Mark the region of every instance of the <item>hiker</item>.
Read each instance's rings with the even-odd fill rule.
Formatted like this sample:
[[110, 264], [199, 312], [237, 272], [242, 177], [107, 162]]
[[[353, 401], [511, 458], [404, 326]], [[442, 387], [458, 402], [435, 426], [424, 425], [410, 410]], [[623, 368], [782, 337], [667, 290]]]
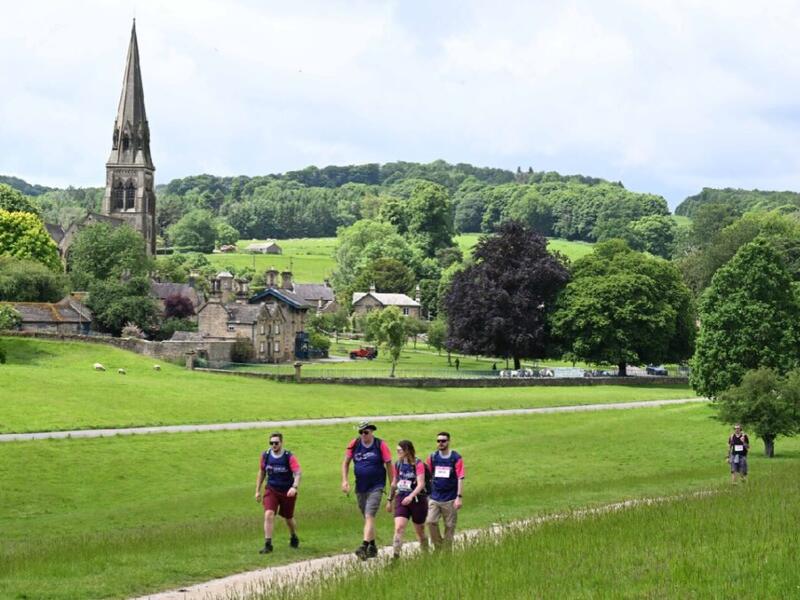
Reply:
[[[465, 472], [463, 460], [459, 453], [450, 449], [450, 433], [441, 431], [437, 436], [437, 450], [429, 456], [426, 462], [432, 477], [427, 520], [431, 541], [437, 549], [444, 545], [448, 547], [452, 546], [457, 520], [457, 513], [462, 506], [462, 494]], [[441, 534], [438, 523], [441, 518], [444, 522], [444, 540]]]
[[359, 508], [364, 518], [363, 542], [354, 553], [362, 560], [378, 556], [375, 543], [375, 517], [381, 505], [381, 501], [388, 475], [390, 481], [394, 479], [394, 470], [391, 453], [385, 441], [374, 436], [377, 427], [368, 421], [359, 423], [358, 430], [359, 436], [348, 444], [342, 466], [342, 481], [341, 486], [343, 493], [349, 494], [350, 486], [348, 479], [350, 462], [354, 462], [355, 488]]
[[426, 474], [427, 468], [423, 462], [416, 457], [415, 450], [412, 442], [408, 440], [400, 440], [396, 449], [399, 461], [395, 464], [394, 475], [390, 488], [390, 493], [386, 505], [386, 510], [391, 513], [393, 508], [395, 527], [393, 545], [393, 558], [399, 558], [401, 551], [405, 529], [409, 520], [412, 520], [416, 536], [423, 550], [428, 549], [428, 542], [425, 533], [425, 523], [428, 511], [426, 488]]
[[734, 432], [728, 439], [728, 453], [727, 460], [730, 464], [731, 476], [732, 483], [736, 483], [737, 472], [742, 481], [745, 481], [748, 471], [747, 460], [747, 456], [749, 448], [749, 439], [747, 434], [743, 433], [741, 425], [737, 423], [734, 427]]
[[457, 371], [460, 369], [460, 361], [458, 357], [457, 356], [454, 362], [455, 366], [455, 367]]
[[277, 512], [286, 522], [290, 532], [290, 547], [299, 548], [299, 539], [296, 533], [296, 526], [294, 514], [297, 492], [301, 477], [300, 465], [296, 457], [290, 451], [283, 449], [283, 435], [279, 432], [273, 432], [269, 438], [270, 449], [262, 452], [260, 466], [257, 478], [255, 496], [257, 502], [262, 502], [261, 484], [266, 480], [266, 484], [263, 495], [265, 545], [259, 552], [264, 555], [273, 551], [272, 536], [274, 524], [274, 517]]

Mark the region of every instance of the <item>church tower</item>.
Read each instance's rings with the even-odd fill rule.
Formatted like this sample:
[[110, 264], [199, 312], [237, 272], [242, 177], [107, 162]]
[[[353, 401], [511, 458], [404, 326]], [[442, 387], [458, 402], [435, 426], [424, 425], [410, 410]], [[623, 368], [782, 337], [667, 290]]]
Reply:
[[106, 165], [106, 187], [102, 207], [102, 214], [122, 220], [139, 232], [146, 239], [148, 254], [155, 255], [156, 232], [154, 178], [155, 169], [150, 154], [150, 134], [145, 108], [137, 39], [134, 19], [117, 115], [114, 125], [111, 154]]

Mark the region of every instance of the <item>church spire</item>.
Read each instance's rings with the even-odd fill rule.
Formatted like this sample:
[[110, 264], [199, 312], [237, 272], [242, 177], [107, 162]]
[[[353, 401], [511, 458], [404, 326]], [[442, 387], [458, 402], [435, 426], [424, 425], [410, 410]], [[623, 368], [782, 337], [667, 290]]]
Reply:
[[139, 165], [153, 168], [149, 145], [149, 128], [146, 116], [135, 20], [134, 18], [131, 33], [131, 37], [127, 56], [117, 116], [115, 121], [111, 156], [108, 163], [135, 165]]

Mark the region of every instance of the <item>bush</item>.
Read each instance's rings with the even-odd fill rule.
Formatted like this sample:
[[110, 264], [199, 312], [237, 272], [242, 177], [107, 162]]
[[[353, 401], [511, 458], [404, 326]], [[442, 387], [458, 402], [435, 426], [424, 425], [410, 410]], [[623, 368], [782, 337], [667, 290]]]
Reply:
[[9, 330], [16, 329], [20, 324], [22, 319], [20, 313], [10, 305], [0, 303], [0, 330]]
[[323, 334], [316, 331], [310, 331], [309, 336], [309, 342], [311, 346], [316, 349], [326, 351], [330, 349], [331, 342], [329, 337]]
[[63, 298], [67, 291], [67, 283], [64, 273], [53, 271], [37, 261], [6, 256], [0, 256], [0, 301], [31, 302], [55, 302]]
[[5, 364], [6, 362], [6, 353], [5, 349], [1, 346], [0, 347], [0, 364]]
[[164, 301], [164, 314], [167, 319], [185, 319], [195, 314], [195, 309], [191, 300], [187, 297], [179, 293], [175, 293], [166, 297]]
[[231, 361], [237, 363], [245, 363], [252, 362], [255, 357], [255, 350], [251, 341], [249, 338], [242, 336], [237, 336], [235, 341], [231, 350]]
[[131, 322], [127, 322], [121, 331], [121, 337], [125, 337], [132, 338], [142, 339], [145, 337], [143, 331], [135, 324]]

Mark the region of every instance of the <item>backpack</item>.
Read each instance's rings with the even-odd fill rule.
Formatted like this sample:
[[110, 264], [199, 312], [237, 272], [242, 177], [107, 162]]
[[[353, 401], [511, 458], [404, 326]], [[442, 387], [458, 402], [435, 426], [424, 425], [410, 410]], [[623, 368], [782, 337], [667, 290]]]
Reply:
[[[432, 489], [432, 473], [426, 462], [418, 459], [423, 464], [424, 472], [424, 485], [420, 495], [430, 496]], [[399, 472], [400, 461], [395, 462], [395, 471]]]

